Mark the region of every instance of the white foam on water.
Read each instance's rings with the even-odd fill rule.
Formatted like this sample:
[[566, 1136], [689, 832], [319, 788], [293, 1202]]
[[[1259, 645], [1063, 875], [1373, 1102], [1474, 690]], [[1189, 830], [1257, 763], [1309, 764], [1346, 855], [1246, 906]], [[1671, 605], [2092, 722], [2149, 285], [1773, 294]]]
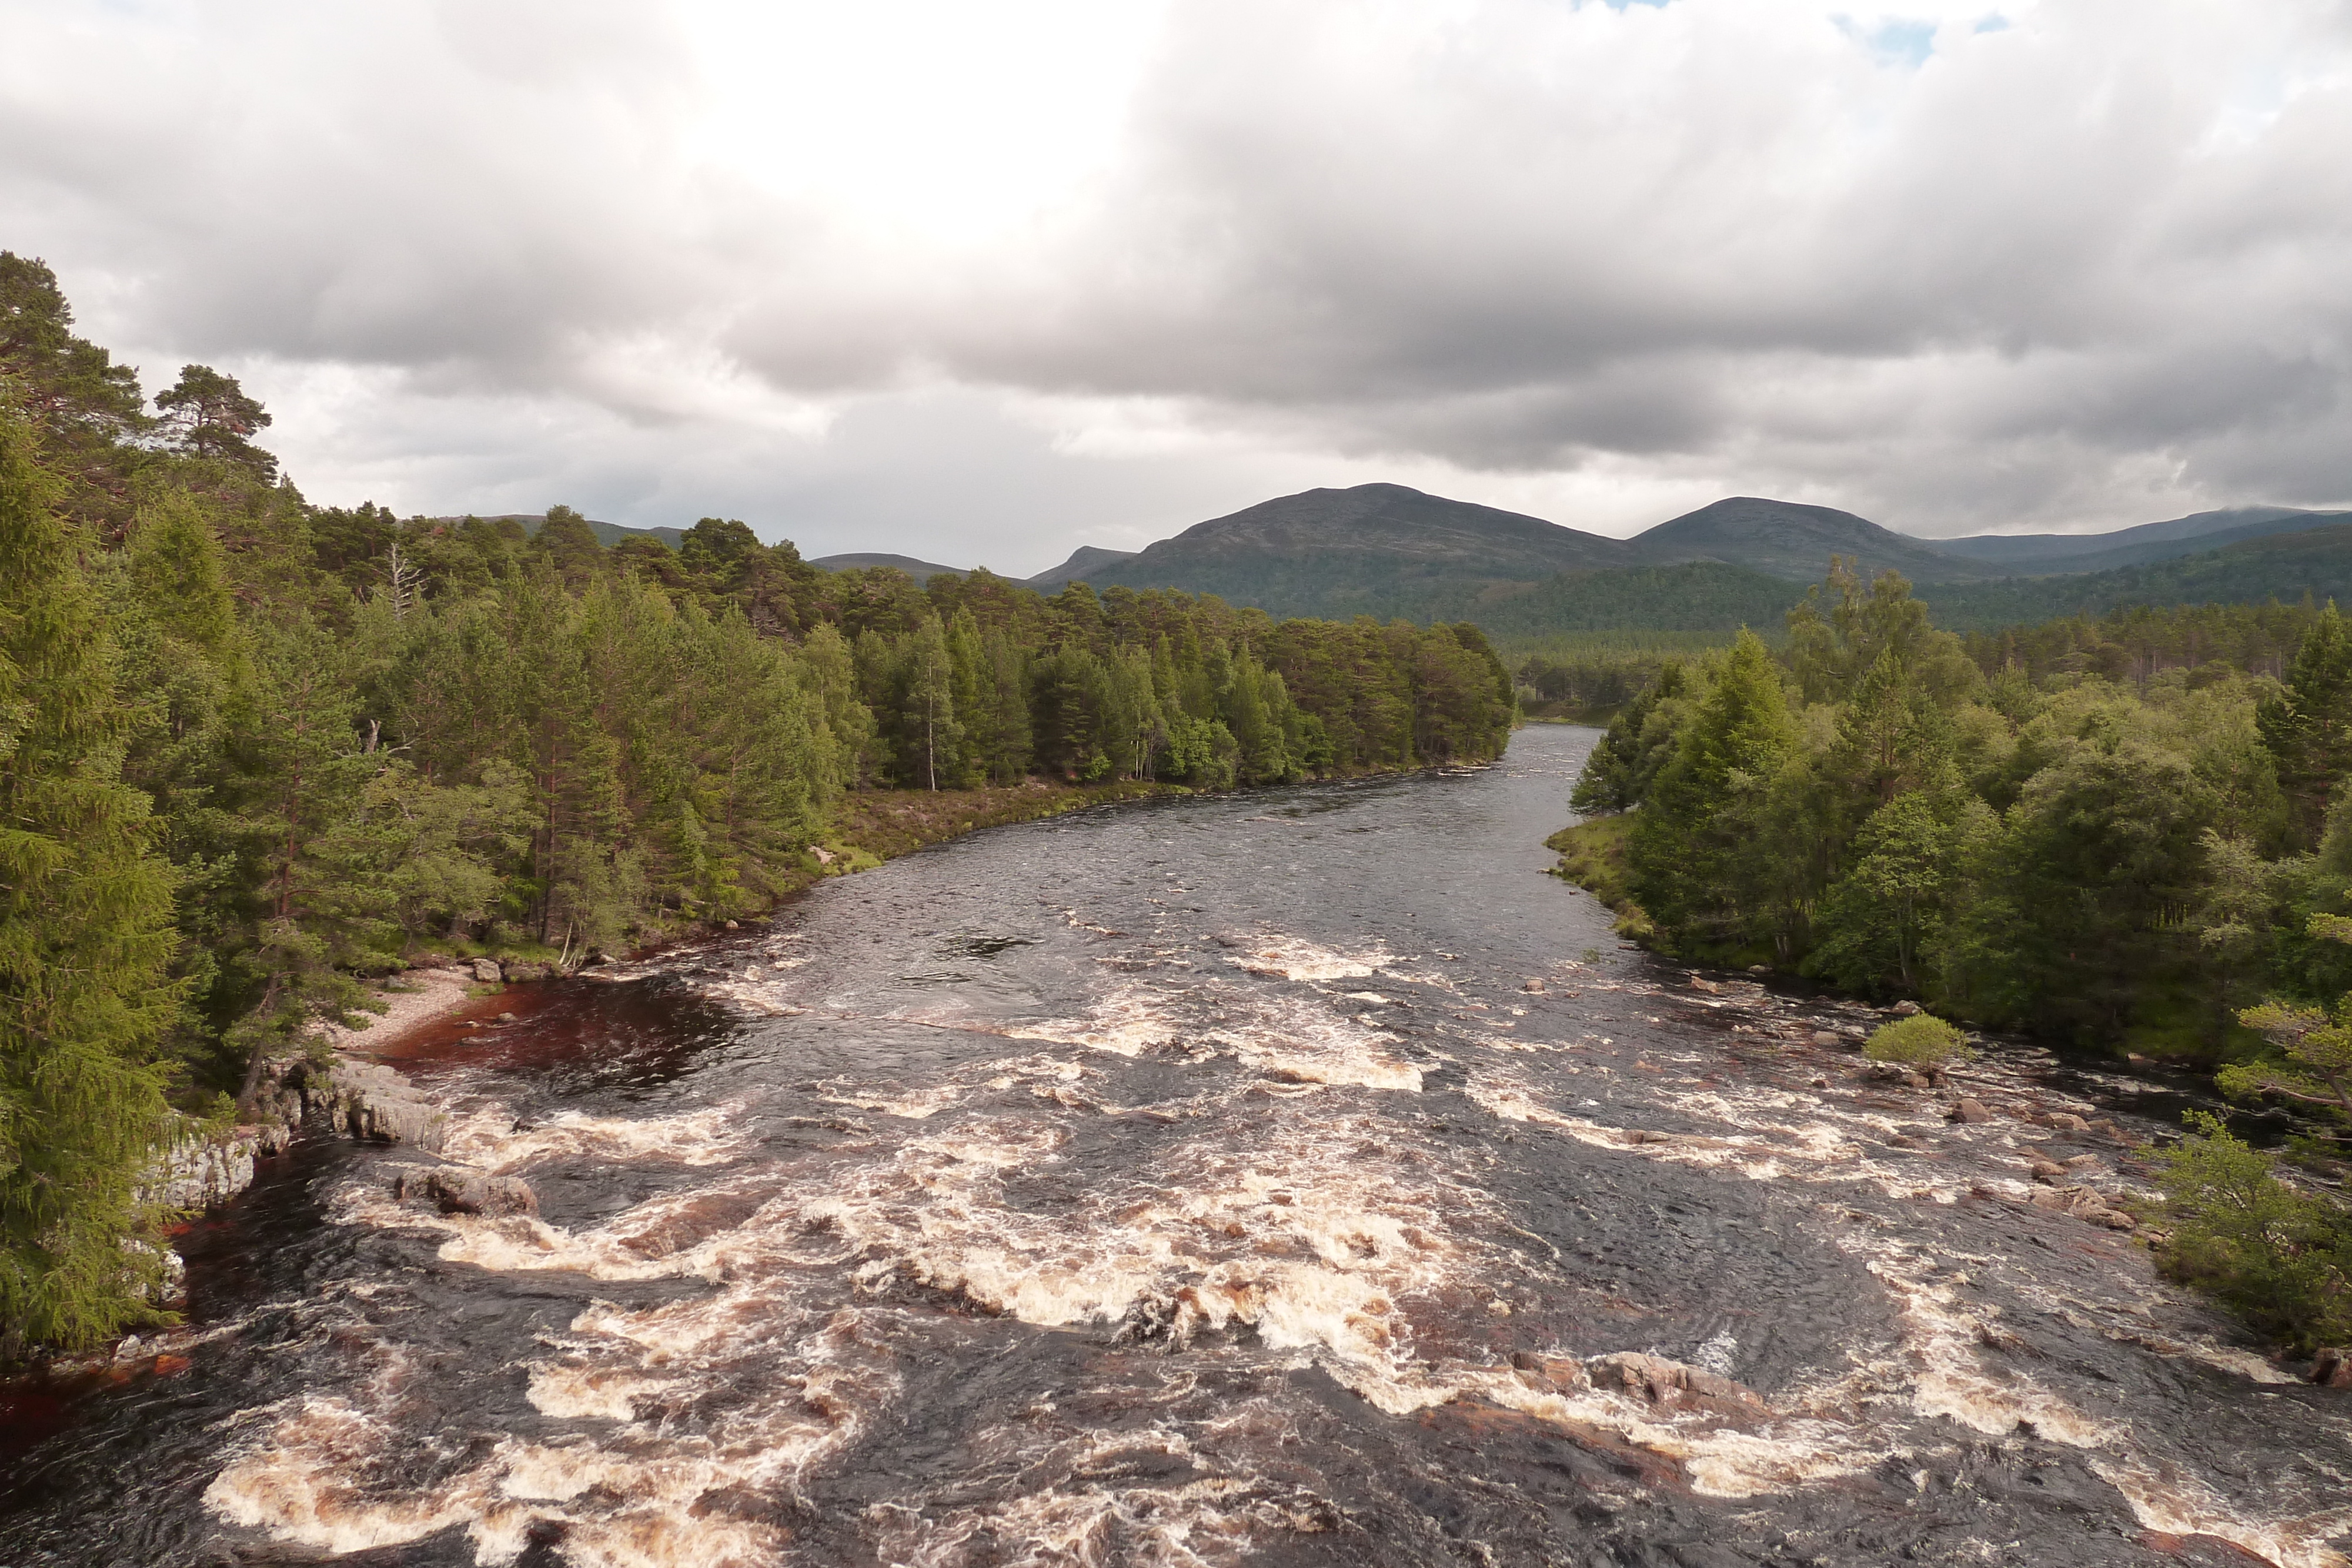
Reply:
[[272, 1425], [263, 1445], [231, 1460], [207, 1487], [204, 1501], [215, 1514], [231, 1523], [267, 1530], [278, 1538], [339, 1555], [381, 1547], [404, 1545], [466, 1521], [471, 1516], [465, 1500], [439, 1488], [430, 1495], [373, 1496], [365, 1483], [370, 1472], [380, 1467], [394, 1436], [384, 1420], [338, 1398], [305, 1396]]
[[639, 1119], [593, 1117], [578, 1112], [562, 1113], [518, 1128], [509, 1108], [494, 1103], [469, 1110], [451, 1122], [444, 1151], [446, 1157], [496, 1174], [506, 1174], [551, 1156], [619, 1161], [658, 1160], [690, 1166], [718, 1165], [737, 1157], [745, 1144], [740, 1105], [720, 1104], [677, 1115]]
[[1118, 1476], [1139, 1468], [1162, 1469], [1171, 1458], [1212, 1473], [1168, 1484], [1107, 1481], [1042, 1487], [1003, 1501], [922, 1514], [898, 1503], [869, 1509], [882, 1561], [918, 1568], [949, 1568], [978, 1561], [1046, 1568], [1130, 1563], [1153, 1568], [1197, 1568], [1240, 1563], [1255, 1555], [1267, 1536], [1321, 1532], [1339, 1512], [1319, 1497], [1261, 1476], [1221, 1474], [1215, 1457], [1202, 1454], [1183, 1434], [1157, 1427], [1142, 1432], [1057, 1444], [1040, 1454], [999, 1431], [986, 1437], [1020, 1456], [1026, 1468], [1091, 1476]]
[[961, 1294], [990, 1310], [1043, 1326], [1128, 1322], [1182, 1343], [1202, 1333], [1249, 1328], [1263, 1345], [1322, 1365], [1384, 1409], [1408, 1411], [1451, 1396], [1426, 1378], [1411, 1354], [1410, 1298], [1454, 1287], [1508, 1265], [1459, 1241], [1444, 1218], [1483, 1202], [1460, 1185], [1361, 1148], [1336, 1160], [1328, 1115], [1287, 1113], [1239, 1151], [1214, 1132], [1182, 1139], [1129, 1180], [1098, 1183], [1052, 1212], [1032, 1212], [1005, 1201], [1003, 1181], [1057, 1163], [1063, 1134], [1029, 1121], [967, 1119], [951, 1134], [915, 1139], [805, 1207], [867, 1260], [861, 1275], [868, 1290], [886, 1291], [894, 1278]]
[[1228, 955], [1227, 962], [1252, 974], [1297, 981], [1324, 982], [1368, 977], [1390, 967], [1397, 960], [1377, 942], [1360, 953], [1349, 953], [1290, 936], [1259, 936], [1242, 940]]
[[[205, 1495], [219, 1518], [336, 1553], [404, 1544], [463, 1525], [482, 1564], [511, 1563], [542, 1521], [561, 1524], [563, 1560], [588, 1568], [748, 1568], [778, 1561], [786, 1542], [764, 1522], [736, 1518], [713, 1500], [737, 1493], [754, 1500], [791, 1490], [802, 1471], [864, 1435], [872, 1413], [896, 1399], [900, 1385], [881, 1354], [891, 1333], [850, 1312], [815, 1322], [775, 1301], [751, 1304], [737, 1292], [730, 1332], [645, 1333], [636, 1315], [612, 1307], [583, 1313], [563, 1358], [531, 1367], [530, 1398], [547, 1415], [598, 1422], [603, 1429], [537, 1441], [501, 1437], [478, 1463], [423, 1486], [403, 1485], [386, 1474], [404, 1455], [402, 1398], [382, 1397], [372, 1410], [341, 1399], [302, 1398], [222, 1471]], [[725, 1399], [742, 1385], [741, 1370], [756, 1371], [766, 1397], [740, 1399], [700, 1421], [677, 1418], [698, 1400]], [[636, 1372], [647, 1339], [667, 1342], [665, 1379]], [[697, 1362], [689, 1344], [719, 1354]], [[714, 1303], [674, 1303], [708, 1312]]]
[[826, 1103], [886, 1114], [906, 1120], [924, 1120], [956, 1103], [967, 1092], [963, 1085], [941, 1084], [902, 1095], [860, 1094], [852, 1090], [820, 1096]]
[[2123, 1494], [2142, 1527], [2173, 1535], [2203, 1535], [2225, 1541], [2280, 1568], [2345, 1568], [2348, 1559], [2327, 1543], [2352, 1529], [2352, 1505], [2340, 1505], [2289, 1520], [2250, 1521], [2203, 1478], [2136, 1451], [2092, 1458], [2089, 1467]]

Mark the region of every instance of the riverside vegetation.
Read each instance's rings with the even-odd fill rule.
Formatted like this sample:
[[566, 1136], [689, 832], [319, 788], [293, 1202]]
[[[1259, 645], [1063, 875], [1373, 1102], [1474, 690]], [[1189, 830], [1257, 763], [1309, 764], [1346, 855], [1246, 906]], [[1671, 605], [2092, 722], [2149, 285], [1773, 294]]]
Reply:
[[[1966, 639], [1936, 629], [1903, 579], [1888, 572], [1867, 585], [1834, 561], [1830, 578], [1791, 613], [1778, 653], [1749, 632], [1725, 651], [1659, 661], [1654, 679], [1619, 710], [1571, 797], [1584, 821], [1554, 837], [1564, 873], [1610, 900], [1626, 934], [1685, 959], [1789, 970], [1863, 997], [1913, 998], [1961, 1022], [2210, 1067], [2226, 1094], [2298, 1107], [2312, 1120], [2288, 1154], [2305, 1175], [2342, 1176], [2341, 1143], [2352, 1123], [2352, 633], [2332, 604], [2150, 610]], [[2352, 1221], [2336, 1202], [2205, 1116], [2165, 1159], [2168, 1270], [2243, 1308], [2271, 1333], [2307, 1346], [2352, 1337]]]
[[[142, 1187], [158, 1149], [194, 1119], [226, 1123], [263, 1062], [305, 1050], [310, 1030], [373, 1005], [360, 981], [428, 950], [569, 959], [760, 911], [830, 864], [872, 863], [850, 832], [886, 853], [970, 826], [1152, 785], [1213, 789], [1494, 758], [1513, 720], [1512, 681], [1475, 626], [1282, 622], [1191, 595], [1072, 587], [1050, 600], [983, 572], [917, 584], [889, 569], [825, 574], [734, 520], [702, 519], [676, 549], [636, 537], [606, 550], [579, 513], [555, 507], [533, 536], [514, 521], [399, 519], [383, 508], [312, 506], [255, 441], [270, 417], [231, 377], [192, 365], [148, 412], [134, 372], [79, 336], [47, 267], [0, 252], [0, 1360], [41, 1343], [87, 1344], [154, 1316], [162, 1214]], [[875, 792], [895, 788], [945, 810], [879, 809]]]

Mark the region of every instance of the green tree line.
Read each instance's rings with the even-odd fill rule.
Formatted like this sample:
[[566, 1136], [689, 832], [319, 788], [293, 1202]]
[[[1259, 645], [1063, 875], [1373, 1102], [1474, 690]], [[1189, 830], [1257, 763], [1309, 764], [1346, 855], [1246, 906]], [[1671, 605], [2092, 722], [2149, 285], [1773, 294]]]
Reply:
[[0, 1359], [31, 1343], [89, 1343], [141, 1316], [160, 1258], [139, 1178], [187, 1115], [226, 1120], [263, 1063], [368, 1002], [358, 979], [431, 947], [586, 955], [763, 908], [807, 876], [811, 846], [845, 790], [1143, 778], [1210, 789], [1496, 757], [1515, 715], [1512, 681], [1475, 626], [1276, 622], [1203, 596], [1074, 587], [1050, 599], [982, 571], [920, 585], [887, 569], [826, 574], [736, 520], [701, 519], [675, 551], [648, 537], [604, 549], [579, 512], [557, 506], [533, 535], [513, 520], [398, 518], [383, 507], [310, 505], [255, 442], [270, 415], [228, 375], [190, 365], [149, 411], [134, 372], [81, 337], [47, 267], [0, 252]]
[[2165, 1211], [2155, 1245], [2165, 1270], [2233, 1307], [2265, 1333], [2305, 1350], [2352, 1340], [2352, 1218], [2337, 1197], [2352, 1111], [2352, 632], [2333, 605], [2144, 609], [1961, 639], [1936, 629], [1903, 579], [1885, 573], [1869, 585], [1836, 565], [1788, 620], [1788, 647], [1777, 656], [1749, 632], [1724, 653], [1665, 663], [1596, 746], [1571, 800], [1589, 819], [1555, 840], [1571, 873], [1619, 898], [1625, 925], [1667, 951], [1706, 961], [1773, 964], [1865, 996], [1912, 996], [1958, 1020], [2210, 1065], [2225, 1094], [2296, 1107], [2309, 1130], [2283, 1156], [2253, 1148], [2202, 1113], [2159, 1161]]
[[2312, 917], [2352, 912], [2352, 811], [2338, 787], [2352, 761], [2352, 644], [2335, 609], [2228, 608], [2140, 612], [1966, 639], [1938, 630], [1898, 575], [1864, 584], [1841, 565], [1788, 618], [1788, 643], [1777, 655], [1750, 632], [1724, 653], [1669, 661], [1612, 723], [1578, 784], [1572, 804], [1590, 816], [1633, 812], [1620, 830], [1625, 885], [1664, 947], [1690, 957], [1776, 965], [1864, 995], [1916, 997], [1954, 1018], [2119, 1049], [2210, 1061], [2259, 1045], [2237, 1016], [2269, 995], [2330, 998], [2352, 982], [2342, 946], [2312, 935]]

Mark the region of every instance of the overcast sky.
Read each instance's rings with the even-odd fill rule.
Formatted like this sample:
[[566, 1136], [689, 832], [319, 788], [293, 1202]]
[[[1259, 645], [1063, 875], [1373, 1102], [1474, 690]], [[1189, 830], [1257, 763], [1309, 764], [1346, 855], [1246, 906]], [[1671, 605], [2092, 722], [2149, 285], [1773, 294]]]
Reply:
[[1916, 534], [2118, 527], [2222, 504], [2352, 505], [2352, 0], [2084, 0], [1870, 7], [1793, 0], [1361, 0], [1118, 4], [1117, 0], [320, 5], [317, 0], [0, 0], [0, 246], [51, 262], [90, 334], [140, 366], [151, 393], [193, 359], [236, 372], [277, 414], [271, 444], [312, 499], [426, 512], [540, 510], [554, 500], [637, 526], [734, 515], [812, 553], [877, 549], [1029, 573], [1086, 542], [1127, 549], [1283, 491], [1383, 478], [1622, 535], [1728, 493], [1826, 502]]

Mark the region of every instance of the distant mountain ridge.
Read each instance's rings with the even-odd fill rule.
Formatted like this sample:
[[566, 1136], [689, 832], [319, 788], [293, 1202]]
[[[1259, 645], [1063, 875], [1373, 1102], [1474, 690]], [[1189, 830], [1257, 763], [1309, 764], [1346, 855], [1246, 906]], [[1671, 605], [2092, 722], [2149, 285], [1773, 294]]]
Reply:
[[[1735, 603], [1752, 609], [1781, 596], [1765, 584], [1816, 582], [1837, 554], [1868, 575], [1891, 568], [1971, 617], [2001, 601], [2022, 605], [2104, 600], [2130, 583], [2161, 593], [2175, 582], [2272, 583], [2293, 560], [2333, 581], [2319, 565], [2337, 545], [2311, 531], [2352, 519], [2352, 513], [2255, 507], [2202, 513], [2100, 535], [1980, 536], [1948, 542], [1916, 538], [1832, 507], [1754, 497], [1729, 497], [1621, 540], [1387, 483], [1281, 497], [1195, 526], [1138, 552], [1085, 552], [1031, 583], [1053, 591], [1069, 580], [1212, 593], [1279, 616], [1467, 618], [1499, 627], [1564, 616], [1580, 625], [1650, 623], [1715, 616]], [[2311, 550], [2275, 551], [2192, 572], [2131, 572], [2263, 538], [2301, 538], [2312, 533]], [[1657, 576], [1656, 568], [1711, 562], [1733, 574], [1676, 579]], [[1622, 612], [1589, 605], [1590, 595], [1612, 591], [1627, 596]], [[1670, 602], [1673, 584], [1703, 591], [1687, 612]], [[2033, 584], [2097, 576], [2078, 594]], [[2259, 591], [2301, 594], [2303, 584], [2282, 580]]]
[[2210, 511], [2095, 535], [1984, 535], [1935, 541], [1937, 549], [2004, 570], [2002, 573], [2053, 574], [2100, 570], [2176, 559], [2250, 538], [2300, 532], [2352, 520], [2352, 512], [2258, 507]]

